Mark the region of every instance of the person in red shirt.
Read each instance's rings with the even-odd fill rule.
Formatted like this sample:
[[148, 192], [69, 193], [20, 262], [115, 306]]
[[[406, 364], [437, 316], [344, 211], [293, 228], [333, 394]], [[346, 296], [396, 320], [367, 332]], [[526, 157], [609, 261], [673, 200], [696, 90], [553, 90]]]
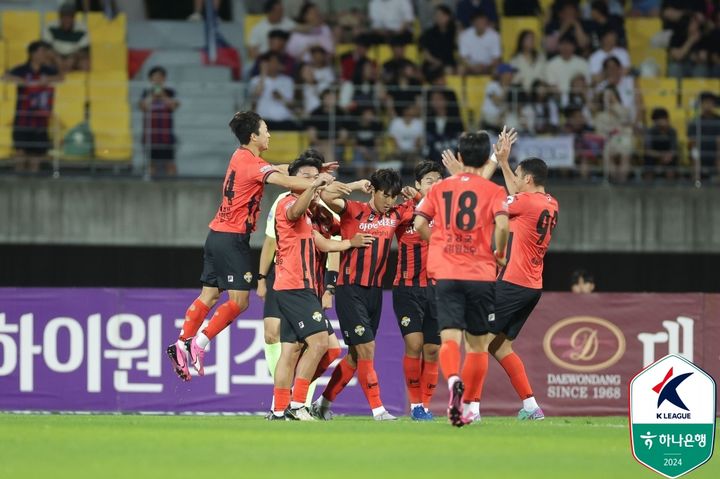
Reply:
[[544, 413], [535, 400], [522, 360], [512, 349], [512, 344], [541, 297], [542, 285], [543, 260], [557, 223], [559, 207], [555, 198], [545, 192], [548, 169], [544, 161], [534, 157], [521, 161], [514, 172], [509, 165], [507, 157], [498, 159], [510, 195], [507, 200], [510, 220], [510, 233], [507, 249], [507, 264], [499, 273], [496, 285], [495, 321], [491, 323], [490, 332], [498, 337], [493, 341], [490, 351], [507, 373], [512, 384], [523, 403], [517, 417], [522, 420], [540, 420], [544, 418]]
[[[405, 343], [405, 354], [403, 358], [403, 369], [410, 402], [411, 416], [412, 420], [433, 420], [428, 408], [437, 383], [438, 371], [437, 361], [440, 342], [433, 290], [426, 271], [428, 243], [422, 239], [410, 220], [395, 231], [398, 243], [398, 258], [393, 288], [393, 308]], [[440, 164], [432, 161], [422, 161], [415, 168], [415, 187], [423, 198], [433, 185], [442, 180], [443, 169]]]
[[[508, 237], [508, 216], [505, 192], [503, 188], [482, 177], [483, 168], [489, 160], [491, 151], [490, 137], [485, 131], [474, 133], [464, 133], [458, 141], [458, 159], [463, 165], [463, 171], [435, 185], [417, 207], [414, 224], [423, 239], [429, 240], [428, 261], [428, 274], [436, 280], [436, 300], [443, 302], [443, 311], [438, 317], [442, 345], [439, 355], [441, 369], [448, 382], [450, 393], [448, 416], [454, 426], [460, 427], [471, 422], [463, 414], [462, 401], [480, 397], [488, 366], [489, 324], [494, 318], [496, 265], [505, 266], [504, 252]], [[501, 135], [495, 152], [497, 156], [508, 153], [510, 148], [505, 136]], [[465, 338], [467, 353], [461, 372], [460, 343]], [[432, 220], [434, 225], [431, 231], [428, 225]], [[494, 235], [495, 252], [491, 247]]]
[[407, 203], [395, 206], [397, 196], [403, 191], [405, 195], [409, 194], [407, 189], [403, 190], [401, 179], [396, 170], [380, 169], [370, 176], [370, 201], [362, 202], [343, 199], [333, 192], [332, 186], [321, 193], [322, 198], [331, 209], [341, 215], [341, 233], [343, 238], [348, 238], [358, 233], [368, 233], [376, 239], [368, 249], [353, 248], [342, 253], [336, 290], [337, 312], [345, 342], [349, 347], [349, 354], [339, 363], [322, 395], [313, 405], [312, 411], [317, 418], [327, 419], [331, 417], [330, 406], [337, 396], [352, 378], [357, 370], [358, 380], [372, 410], [375, 420], [396, 420], [384, 407], [381, 400], [377, 374], [374, 368], [375, 336], [377, 332], [382, 306], [382, 283], [393, 237], [397, 228], [411, 220], [415, 206]]
[[[232, 155], [223, 185], [221, 205], [209, 226], [210, 230], [204, 246], [204, 265], [200, 280], [203, 285], [200, 295], [188, 308], [178, 341], [167, 348], [166, 352], [177, 375], [186, 382], [191, 379], [188, 364], [192, 364], [199, 375], [204, 375], [204, 351], [210, 340], [232, 323], [239, 314], [246, 310], [249, 304], [249, 293], [254, 276], [255, 266], [251, 264], [250, 236], [255, 227], [265, 183], [275, 184], [288, 189], [306, 189], [313, 183], [305, 178], [287, 176], [287, 167], [276, 167], [264, 161], [259, 154], [268, 149], [270, 137], [265, 121], [255, 112], [244, 111], [234, 114], [229, 126], [241, 145]], [[209, 311], [217, 302], [221, 292], [228, 290], [229, 299], [217, 309], [206, 328], [197, 333]], [[337, 164], [325, 164], [324, 168], [335, 168]]]

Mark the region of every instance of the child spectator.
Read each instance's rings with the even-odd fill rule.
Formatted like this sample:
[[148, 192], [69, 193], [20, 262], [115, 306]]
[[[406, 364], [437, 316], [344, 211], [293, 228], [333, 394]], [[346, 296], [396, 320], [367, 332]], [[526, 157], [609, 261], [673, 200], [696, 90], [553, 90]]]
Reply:
[[271, 54], [277, 55], [282, 67], [282, 74], [292, 77], [295, 73], [296, 67], [296, 62], [294, 58], [287, 53], [286, 49], [289, 36], [288, 32], [281, 30], [272, 30], [268, 35], [268, 50], [256, 58], [254, 65], [250, 73], [251, 78], [260, 74], [260, 67], [263, 62], [267, 61]]
[[176, 140], [173, 127], [173, 113], [180, 106], [174, 90], [165, 86], [167, 75], [166, 69], [157, 65], [150, 70], [148, 76], [151, 86], [143, 91], [139, 106], [144, 113], [143, 132], [143, 143], [149, 155], [151, 176], [175, 176], [177, 172], [175, 161], [175, 146]]

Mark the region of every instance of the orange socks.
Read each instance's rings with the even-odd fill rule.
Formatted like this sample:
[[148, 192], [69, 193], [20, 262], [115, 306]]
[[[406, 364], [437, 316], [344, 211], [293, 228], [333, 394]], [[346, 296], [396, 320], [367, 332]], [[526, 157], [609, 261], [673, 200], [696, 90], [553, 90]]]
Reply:
[[412, 358], [406, 355], [403, 358], [403, 367], [408, 393], [408, 397], [411, 404], [418, 404], [422, 402], [421, 381], [420, 382], [421, 374], [421, 367], [422, 363], [420, 358]]
[[349, 364], [346, 356], [336, 367], [332, 374], [331, 378], [322, 396], [327, 400], [333, 402], [337, 396], [347, 385], [355, 374], [355, 369]]
[[516, 353], [513, 352], [501, 360], [500, 363], [508, 375], [512, 385], [516, 391], [521, 400], [527, 399], [533, 396], [533, 393], [526, 374], [523, 362]]
[[439, 360], [443, 375], [448, 379], [453, 376], [457, 376], [459, 374], [460, 366], [460, 347], [458, 343], [451, 340], [449, 340], [442, 343], [439, 354]]
[[185, 320], [182, 327], [179, 338], [182, 342], [196, 335], [198, 330], [202, 324], [209, 311], [209, 307], [203, 303], [200, 299], [196, 299], [187, 310], [185, 316]]
[[290, 403], [290, 396], [291, 394], [290, 389], [278, 388], [274, 388], [274, 412], [281, 413], [285, 411]]
[[366, 359], [358, 359], [358, 380], [364, 392], [371, 409], [375, 410], [377, 408], [382, 407], [382, 402], [380, 398], [380, 390], [376, 373], [374, 369], [374, 361]]
[[[301, 404], [297, 407], [300, 407], [305, 403], [307, 397], [310, 381], [302, 378], [296, 377], [293, 388], [292, 393], [292, 402]], [[295, 407], [295, 405], [292, 406]]]
[[231, 300], [228, 300], [219, 307], [211, 319], [207, 327], [201, 332], [210, 340], [211, 340], [224, 329], [231, 324], [234, 319], [240, 314], [241, 310], [238, 304]]
[[438, 363], [436, 362], [423, 361], [421, 381], [422, 401], [425, 408], [429, 408], [431, 400], [436, 388], [438, 380]]
[[488, 370], [489, 360], [489, 354], [486, 352], [480, 353], [468, 352], [466, 355], [461, 377], [462, 380], [465, 385], [465, 392], [463, 396], [463, 402], [480, 401], [484, 381]]
[[314, 374], [311, 382], [323, 375], [333, 361], [339, 357], [341, 353], [341, 348], [330, 348], [323, 356], [320, 361]]

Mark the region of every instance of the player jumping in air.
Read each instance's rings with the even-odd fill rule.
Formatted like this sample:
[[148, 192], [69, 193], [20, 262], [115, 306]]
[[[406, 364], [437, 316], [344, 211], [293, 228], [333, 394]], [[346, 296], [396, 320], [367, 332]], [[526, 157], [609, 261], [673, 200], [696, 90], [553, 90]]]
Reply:
[[[489, 324], [494, 318], [496, 265], [505, 266], [504, 252], [508, 237], [508, 217], [505, 191], [499, 186], [482, 177], [483, 168], [489, 160], [491, 149], [490, 138], [486, 132], [463, 134], [458, 141], [458, 160], [463, 164], [463, 171], [435, 185], [416, 209], [415, 227], [423, 239], [429, 240], [428, 269], [436, 280], [436, 300], [442, 300], [443, 306], [437, 317], [441, 334], [440, 364], [450, 391], [448, 417], [454, 426], [460, 427], [472, 421], [463, 414], [462, 402], [480, 397], [488, 366], [488, 339]], [[509, 153], [510, 145], [506, 135], [502, 133], [495, 152], [498, 157]], [[467, 349], [465, 360], [461, 371], [460, 345], [464, 337]], [[435, 221], [432, 230], [428, 227], [431, 221]], [[495, 251], [491, 247], [494, 235]]]
[[[204, 264], [201, 280], [203, 287], [199, 296], [188, 308], [178, 341], [167, 348], [167, 353], [177, 375], [186, 382], [191, 379], [188, 364], [192, 364], [199, 375], [204, 375], [204, 352], [209, 342], [241, 313], [247, 309], [254, 268], [251, 264], [250, 235], [254, 230], [265, 183], [275, 184], [284, 188], [301, 189], [308, 188], [312, 182], [298, 177], [291, 177], [286, 174], [287, 168], [275, 167], [264, 161], [259, 155], [268, 148], [270, 137], [266, 123], [253, 111], [236, 112], [229, 125], [241, 145], [233, 154], [224, 180], [222, 202], [215, 217], [209, 225], [210, 230], [204, 246]], [[204, 330], [196, 335], [210, 309], [217, 303], [221, 292], [228, 290], [229, 300], [220, 305]], [[337, 165], [323, 165], [330, 168]]]

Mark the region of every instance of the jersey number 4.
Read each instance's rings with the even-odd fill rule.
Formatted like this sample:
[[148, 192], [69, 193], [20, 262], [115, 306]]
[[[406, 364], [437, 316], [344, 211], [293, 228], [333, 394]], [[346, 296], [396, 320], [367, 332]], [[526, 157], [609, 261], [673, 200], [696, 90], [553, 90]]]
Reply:
[[[455, 216], [455, 226], [462, 231], [467, 231], [471, 230], [475, 227], [476, 223], [475, 209], [478, 202], [477, 195], [471, 191], [464, 191], [459, 196], [457, 200], [457, 212]], [[445, 229], [451, 229], [451, 219], [453, 200], [453, 191], [445, 191], [442, 195], [444, 200], [445, 208]]]
[[235, 180], [235, 171], [232, 171], [228, 176], [227, 180], [224, 186], [223, 195], [228, 199], [228, 204], [232, 204], [235, 194], [233, 189]]
[[547, 236], [552, 234], [557, 222], [558, 213], [555, 210], [551, 216], [550, 212], [547, 210], [543, 210], [539, 218], [538, 222], [536, 226], [536, 230], [540, 236], [536, 243], [538, 245], [542, 244]]

